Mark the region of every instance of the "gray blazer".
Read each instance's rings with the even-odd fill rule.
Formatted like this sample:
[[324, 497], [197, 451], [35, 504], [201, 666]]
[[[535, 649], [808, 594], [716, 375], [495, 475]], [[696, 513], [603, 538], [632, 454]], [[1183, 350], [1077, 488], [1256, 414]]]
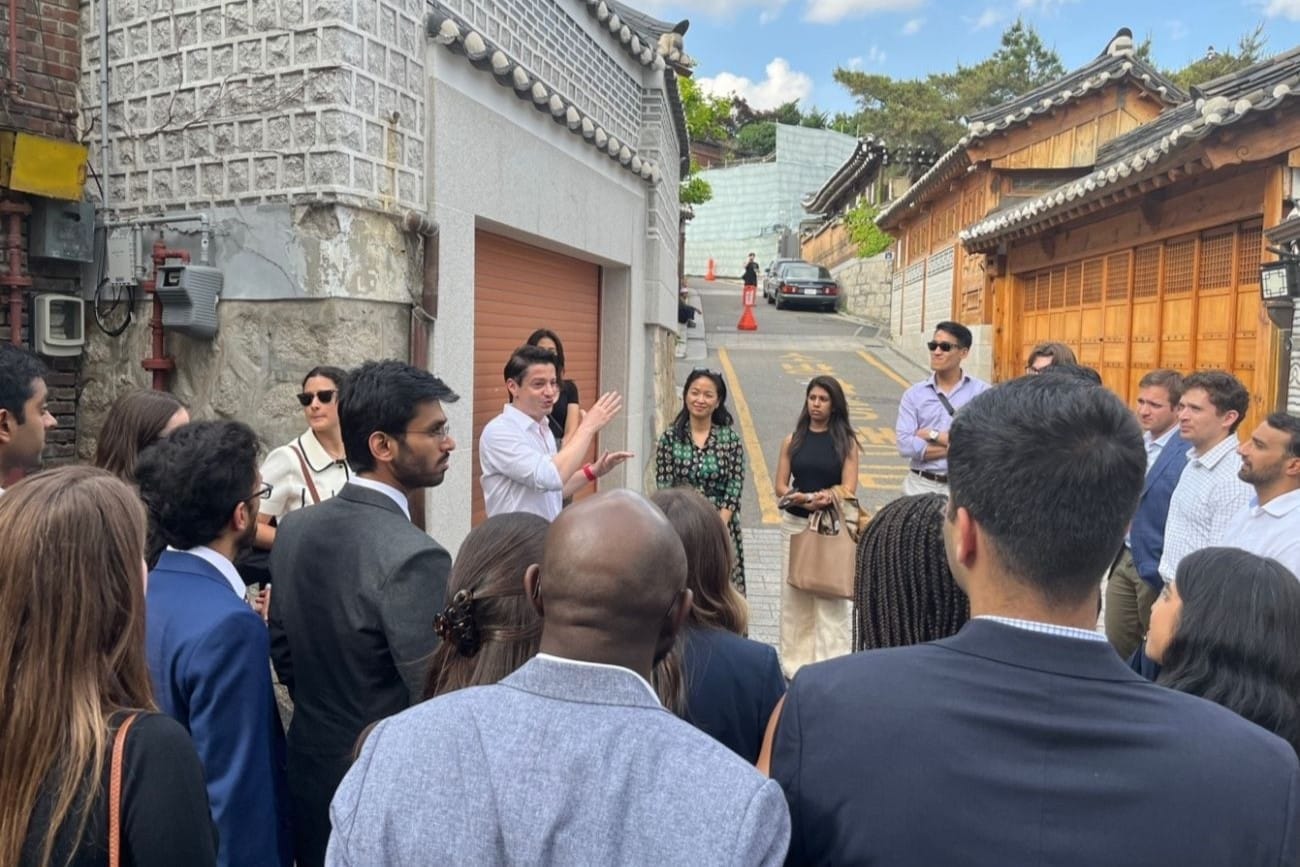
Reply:
[[420, 705], [379, 724], [368, 737], [361, 756], [341, 784], [332, 803], [328, 865], [518, 864], [523, 865], [776, 865], [784, 863], [791, 823], [782, 790], [721, 744], [663, 709], [645, 682], [628, 670], [538, 657], [496, 685], [460, 690]]

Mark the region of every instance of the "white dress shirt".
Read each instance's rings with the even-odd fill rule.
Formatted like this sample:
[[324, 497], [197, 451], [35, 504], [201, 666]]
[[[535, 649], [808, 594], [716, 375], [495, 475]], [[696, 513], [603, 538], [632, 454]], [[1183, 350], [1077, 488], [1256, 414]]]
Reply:
[[482, 473], [481, 482], [487, 516], [517, 511], [536, 514], [548, 520], [554, 520], [562, 510], [564, 482], [553, 459], [558, 450], [546, 419], [534, 420], [513, 405], [507, 405], [501, 414], [487, 424], [480, 437], [479, 456]]
[[977, 615], [974, 619], [986, 619], [1026, 631], [1052, 635], [1087, 641], [1108, 641], [1107, 637], [1100, 632], [1057, 624], [991, 615]]
[[203, 560], [216, 568], [229, 584], [232, 590], [241, 600], [245, 598], [247, 589], [246, 585], [234, 566], [227, 558], [216, 551], [206, 546], [198, 546], [185, 550], [177, 549], [171, 546], [167, 546], [166, 550], [176, 552], [190, 554]]
[[388, 484], [360, 476], [354, 476], [348, 481], [352, 484], [382, 493], [396, 503], [408, 520], [410, 519], [409, 502], [407, 495], [398, 489]]
[[1273, 498], [1261, 507], [1256, 496], [1239, 512], [1228, 526], [1223, 539], [1224, 543], [1263, 557], [1274, 558], [1300, 579], [1300, 489]]
[[1234, 435], [1229, 437], [1199, 456], [1190, 448], [1186, 455], [1188, 463], [1172, 495], [1166, 524], [1163, 551], [1158, 571], [1165, 584], [1174, 581], [1177, 567], [1182, 558], [1193, 551], [1222, 544], [1229, 524], [1253, 496], [1253, 488], [1238, 478], [1241, 460], [1236, 451], [1239, 444]]

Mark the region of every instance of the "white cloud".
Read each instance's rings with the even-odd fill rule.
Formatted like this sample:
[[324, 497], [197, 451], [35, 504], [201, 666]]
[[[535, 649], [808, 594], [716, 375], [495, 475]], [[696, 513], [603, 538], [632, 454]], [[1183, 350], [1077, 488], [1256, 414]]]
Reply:
[[1059, 12], [1063, 6], [1078, 2], [1078, 0], [1017, 0], [1016, 6], [1019, 11], [1026, 12], [1035, 12], [1047, 15]]
[[1300, 21], [1300, 0], [1269, 0], [1264, 13], [1268, 17], [1283, 17], [1292, 21]]
[[860, 56], [856, 56], [849, 59], [846, 64], [847, 68], [851, 70], [858, 70], [862, 68], [863, 64], [863, 58]]
[[923, 5], [924, 0], [808, 0], [803, 20], [816, 23], [835, 23], [847, 18], [859, 18], [882, 12], [910, 11]]
[[887, 53], [877, 45], [873, 43], [868, 50], [866, 61], [871, 64], [883, 65], [887, 57]]
[[1186, 23], [1180, 20], [1172, 19], [1166, 23], [1168, 23], [1170, 39], [1175, 41], [1184, 39], [1190, 34], [1190, 28]]
[[777, 57], [765, 66], [766, 79], [758, 82], [726, 72], [710, 77], [697, 79], [701, 90], [716, 96], [739, 95], [755, 110], [769, 110], [791, 101], [803, 101], [809, 98], [813, 90], [813, 79], [805, 73], [792, 70], [786, 59]]
[[921, 30], [925, 22], [925, 18], [920, 17], [910, 19], [905, 23], [902, 29], [902, 35], [914, 35]]
[[995, 26], [1005, 19], [1005, 15], [1000, 9], [993, 7], [988, 7], [976, 18], [972, 18], [963, 16], [963, 20], [967, 22], [974, 31], [981, 31]]
[[[788, 0], [693, 0], [690, 6], [693, 18], [696, 12], [705, 17], [716, 20], [725, 20], [734, 19], [738, 13], [757, 8], [760, 12], [760, 20], [765, 23], [776, 18]], [[669, 15], [670, 20], [678, 20], [671, 13], [683, 12], [683, 4], [678, 0], [637, 0], [635, 7], [650, 14], [662, 16]]]

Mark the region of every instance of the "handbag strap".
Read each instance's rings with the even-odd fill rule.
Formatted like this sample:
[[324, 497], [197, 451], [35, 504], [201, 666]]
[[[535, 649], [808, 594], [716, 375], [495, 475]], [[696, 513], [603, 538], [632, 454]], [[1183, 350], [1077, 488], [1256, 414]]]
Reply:
[[124, 756], [127, 733], [138, 716], [138, 713], [131, 713], [118, 728], [114, 741], [111, 760], [109, 818], [109, 867], [120, 867], [121, 830], [121, 794]]
[[303, 476], [308, 490], [312, 498], [313, 505], [320, 503], [320, 498], [314, 483], [311, 471], [306, 461], [303, 453], [296, 444], [290, 444], [290, 447], [298, 459]]

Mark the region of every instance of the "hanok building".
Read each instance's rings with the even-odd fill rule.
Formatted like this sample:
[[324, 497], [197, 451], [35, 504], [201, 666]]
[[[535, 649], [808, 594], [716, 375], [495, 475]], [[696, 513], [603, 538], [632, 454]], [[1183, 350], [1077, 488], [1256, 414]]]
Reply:
[[[1122, 29], [1097, 59], [1059, 79], [969, 119], [967, 133], [903, 194], [881, 211], [876, 223], [899, 239], [892, 289], [891, 329], [901, 349], [920, 358], [936, 322], [953, 318], [970, 326], [976, 337], [968, 367], [978, 376], [993, 376], [996, 284], [990, 279], [982, 249], [974, 255], [959, 243], [959, 230], [1037, 197], [1093, 170], [1106, 143], [1157, 118], [1166, 109], [1186, 101], [1186, 93], [1135, 54], [1130, 33]], [[1006, 337], [998, 336], [998, 374], [1006, 376], [1014, 367], [1006, 357]]]
[[981, 313], [997, 330], [997, 378], [1018, 375], [1030, 345], [1044, 339], [1061, 340], [1076, 349], [1082, 362], [1098, 369], [1107, 385], [1126, 398], [1133, 398], [1139, 378], [1150, 369], [1166, 366], [1184, 372], [1210, 368], [1231, 371], [1251, 389], [1254, 419], [1284, 404], [1285, 374], [1281, 331], [1262, 311], [1260, 297], [1260, 260], [1273, 259], [1264, 235], [1282, 222], [1286, 203], [1295, 196], [1300, 152], [1300, 56], [1299, 47], [1254, 66], [1194, 88], [1189, 101], [1097, 148], [1094, 170], [1031, 199], [973, 222], [959, 234], [968, 260], [985, 266], [985, 280], [974, 289], [993, 301]]
[[[270, 448], [300, 434], [304, 424], [295, 396], [305, 371], [319, 363], [348, 367], [369, 358], [401, 358], [435, 371], [463, 396], [447, 409], [459, 446], [443, 486], [412, 499], [415, 509], [426, 504], [439, 540], [454, 551], [482, 507], [474, 456], [478, 431], [506, 402], [502, 373], [508, 352], [540, 326], [559, 331], [584, 403], [610, 388], [625, 394], [625, 412], [602, 434], [602, 444], [638, 454], [607, 482], [638, 486], [653, 443], [677, 406], [674, 371], [680, 178], [686, 166], [688, 142], [675, 78], [694, 63], [683, 53], [682, 26], [657, 21], [613, 0], [218, 0], [195, 5], [107, 0], [50, 0], [42, 21], [27, 13], [0, 97], [0, 127], [22, 118], [23, 101], [42, 99], [45, 114], [79, 110], [91, 142], [91, 188], [69, 196], [93, 209], [79, 225], [100, 227], [93, 265], [67, 278], [69, 294], [88, 297], [85, 343], [65, 386], [79, 454], [88, 458], [110, 402], [126, 389], [150, 385], [174, 391], [200, 417], [238, 418], [251, 424]], [[169, 298], [191, 292], [206, 304], [203, 322], [184, 321], [183, 303], [151, 315], [159, 277], [170, 275]], [[54, 93], [35, 92], [47, 75], [59, 78]]]

